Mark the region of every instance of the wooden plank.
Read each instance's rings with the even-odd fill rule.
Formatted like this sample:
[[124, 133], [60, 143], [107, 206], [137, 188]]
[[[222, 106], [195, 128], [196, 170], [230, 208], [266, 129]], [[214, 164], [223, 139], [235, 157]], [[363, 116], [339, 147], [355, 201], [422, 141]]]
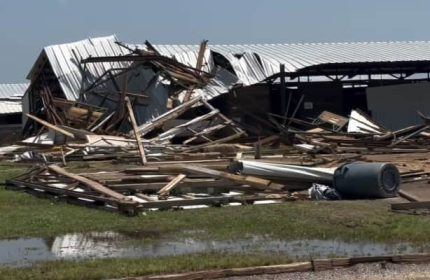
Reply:
[[240, 184], [249, 185], [258, 189], [265, 190], [282, 190], [284, 187], [284, 185], [279, 184], [271, 182], [271, 181], [251, 176], [246, 176], [238, 175], [216, 170], [194, 165], [184, 165], [180, 164], [170, 166], [160, 167], [160, 171], [165, 170], [175, 171], [182, 172], [198, 174], [206, 175], [212, 177], [220, 179], [221, 178], [229, 180]]
[[426, 263], [430, 262], [430, 254], [424, 253], [423, 254], [405, 255], [397, 255], [377, 256], [344, 258], [322, 259], [318, 259], [308, 262], [301, 262], [286, 264], [247, 267], [239, 268], [216, 269], [182, 273], [159, 275], [154, 275], [138, 277], [132, 277], [117, 279], [118, 280], [193, 280], [216, 279], [231, 277], [256, 276], [266, 274], [277, 274], [303, 272], [316, 271], [324, 269], [332, 269], [338, 267], [349, 267], [349, 266], [361, 263], [387, 262], [398, 263]]
[[182, 142], [185, 145], [199, 138], [200, 137], [205, 138], [205, 135], [207, 135], [212, 133], [218, 130], [225, 128], [227, 126], [224, 124], [219, 124], [214, 126], [206, 128], [201, 131], [194, 134], [194, 136]]
[[203, 65], [204, 54], [207, 46], [208, 40], [203, 40], [200, 45], [200, 46], [197, 59], [196, 65], [196, 69], [200, 71], [202, 69]]
[[111, 199], [109, 200], [108, 198], [91, 195], [79, 196], [81, 192], [77, 192], [70, 190], [63, 190], [74, 194], [70, 195], [61, 193], [56, 193], [57, 190], [62, 190], [58, 188], [43, 186], [43, 185], [36, 187], [33, 183], [33, 186], [29, 186], [27, 182], [23, 183], [15, 182], [13, 186], [8, 186], [8, 189], [18, 191], [23, 191], [39, 198], [48, 199], [52, 199], [56, 201], [56, 202], [60, 201], [76, 205], [92, 208], [102, 209], [106, 211], [113, 211], [117, 210], [128, 215], [137, 215], [137, 207], [124, 208], [120, 207], [120, 205], [117, 200]]
[[91, 189], [96, 191], [107, 196], [120, 200], [123, 204], [124, 202], [135, 203], [131, 199], [123, 195], [112, 190], [97, 182], [76, 174], [70, 173], [68, 172], [64, 169], [56, 165], [49, 165], [48, 168], [49, 170], [64, 176], [75, 180], [83, 184]]
[[[208, 41], [207, 40], [203, 40], [200, 45], [199, 51], [198, 53], [196, 65], [197, 73], [199, 75], [202, 73], [200, 72], [203, 66], [203, 64], [204, 56]], [[194, 90], [195, 86], [192, 86], [186, 93], [184, 97], [184, 102], [189, 101]]]
[[[130, 277], [126, 279], [130, 280], [193, 280], [216, 279], [229, 277], [242, 276], [249, 276], [267, 274], [276, 274], [298, 272], [303, 272], [312, 271], [313, 267], [311, 262], [301, 262], [297, 263], [276, 265], [260, 266], [238, 268], [218, 269], [193, 272], [182, 273], [178, 274], [160, 275], [147, 276], [139, 277]], [[126, 280], [124, 278], [116, 280]]]
[[215, 117], [219, 112], [220, 111], [216, 110], [203, 115], [197, 117], [188, 121], [187, 122], [172, 128], [167, 131], [160, 134], [156, 137], [152, 139], [150, 140], [154, 142], [157, 141], [164, 141], [169, 140], [185, 130], [188, 127], [211, 118]]
[[165, 113], [151, 121], [144, 124], [138, 127], [139, 133], [143, 136], [148, 133], [154, 129], [159, 127], [163, 125], [166, 121], [177, 118], [179, 116], [201, 100], [201, 96], [194, 98], [189, 101], [184, 103], [177, 107]]
[[140, 205], [142, 208], [147, 209], [158, 208], [165, 209], [173, 207], [191, 206], [202, 205], [226, 204], [230, 203], [230, 198], [226, 196], [217, 196], [219, 197], [196, 198], [192, 199], [174, 200], [161, 200], [142, 203]]
[[334, 113], [328, 111], [324, 111], [316, 118], [318, 119], [322, 121], [322, 122], [329, 123], [338, 127], [338, 129], [342, 128], [344, 126], [348, 123], [349, 119]]
[[75, 137], [73, 134], [52, 124], [46, 121], [39, 118], [28, 113], [26, 113], [26, 116], [30, 118], [44, 126], [51, 129], [68, 137], [74, 139]]
[[180, 199], [170, 200], [161, 200], [142, 203], [138, 206], [144, 209], [150, 209], [154, 208], [165, 209], [173, 207], [193, 206], [200, 205], [225, 205], [231, 203], [231, 202], [248, 203], [255, 201], [274, 200], [281, 201], [285, 201], [285, 197], [272, 198], [267, 196], [251, 195], [238, 195], [236, 196], [217, 196], [198, 198], [190, 198], [179, 200]]
[[[398, 195], [410, 201], [415, 202], [419, 201], [421, 200], [417, 197], [403, 190], [399, 190], [398, 193]], [[425, 179], [428, 180], [428, 178]]]
[[143, 143], [142, 143], [140, 135], [138, 131], [138, 127], [136, 121], [131, 103], [128, 97], [125, 97], [125, 100], [128, 111], [129, 117], [129, 119], [131, 123], [133, 128], [134, 134], [137, 144], [138, 147], [142, 165], [144, 165], [148, 162], [147, 161], [144, 149]]
[[[92, 194], [88, 194], [84, 192], [78, 192], [74, 190], [70, 190], [65, 188], [59, 188], [47, 185], [40, 183], [34, 183], [25, 181], [21, 179], [17, 180], [13, 179], [6, 182], [8, 187], [13, 186], [19, 188], [23, 188], [38, 189], [51, 193], [68, 196], [76, 198], [83, 198], [96, 201], [99, 201], [111, 204], [119, 204], [117, 203], [131, 204], [129, 201], [119, 201], [115, 199], [109, 197], [97, 196]], [[136, 205], [134, 203], [131, 205]]]
[[400, 203], [395, 203], [391, 204], [391, 210], [403, 210], [422, 209], [430, 209], [430, 201], [422, 201], [418, 202], [414, 202]]
[[159, 199], [166, 199], [169, 195], [170, 191], [177, 186], [180, 182], [186, 178], [186, 175], [184, 174], [180, 174], [177, 176], [165, 186], [159, 191], [158, 192]]
[[[181, 191], [184, 189], [197, 189], [201, 192], [208, 192], [210, 189], [215, 190], [217, 189], [222, 190], [226, 189], [233, 190], [231, 189], [246, 191], [255, 191], [255, 189], [251, 187], [247, 187], [230, 181], [225, 180], [205, 179], [192, 179], [186, 178], [178, 184], [175, 188]], [[119, 182], [109, 183], [103, 183], [108, 187], [119, 192], [126, 191], [153, 192], [157, 192], [166, 186], [166, 182], [160, 182], [156, 182], [142, 183], [143, 182], [135, 183], [123, 183]]]

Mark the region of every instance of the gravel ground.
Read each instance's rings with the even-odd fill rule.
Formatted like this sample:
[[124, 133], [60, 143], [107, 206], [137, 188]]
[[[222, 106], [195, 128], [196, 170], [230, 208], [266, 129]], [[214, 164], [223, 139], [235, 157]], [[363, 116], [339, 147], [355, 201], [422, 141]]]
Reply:
[[430, 264], [403, 264], [381, 263], [374, 263], [370, 264], [359, 264], [352, 267], [325, 271], [315, 272], [293, 273], [273, 275], [266, 275], [242, 277], [238, 277], [224, 278], [231, 280], [280, 280], [329, 280], [333, 279], [358, 280], [377, 280], [381, 279], [400, 280], [417, 280], [430, 279]]

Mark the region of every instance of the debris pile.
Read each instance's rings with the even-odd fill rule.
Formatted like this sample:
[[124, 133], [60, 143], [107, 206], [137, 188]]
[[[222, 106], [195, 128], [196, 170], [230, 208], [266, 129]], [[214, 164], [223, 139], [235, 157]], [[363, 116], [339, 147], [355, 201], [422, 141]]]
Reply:
[[[28, 173], [8, 181], [9, 188], [20, 189], [39, 195], [63, 199], [69, 202], [135, 214], [143, 210], [203, 206], [214, 206], [268, 202], [278, 202], [309, 198], [308, 188], [313, 199], [348, 198], [384, 198], [396, 196], [399, 189], [400, 180], [409, 181], [427, 177], [430, 173], [425, 161], [410, 165], [402, 161], [402, 154], [428, 154], [430, 120], [420, 113], [423, 123], [395, 131], [385, 129], [359, 110], [353, 110], [348, 118], [324, 110], [314, 121], [295, 118], [296, 108], [289, 117], [268, 113], [266, 119], [256, 118], [265, 131], [258, 134], [252, 129], [226, 116], [204, 94], [222, 81], [229, 85], [234, 84], [226, 82], [227, 70], [219, 67], [209, 73], [205, 58], [207, 41], [202, 41], [194, 68], [184, 64], [174, 58], [163, 56], [147, 41], [145, 50], [137, 49], [118, 43], [129, 50], [129, 54], [101, 57], [91, 56], [81, 60], [83, 77], [82, 82], [93, 81], [82, 87], [77, 102], [55, 96], [47, 82], [38, 82], [38, 109], [26, 114], [27, 120], [25, 130], [28, 137], [15, 146], [3, 148], [0, 152], [3, 158], [41, 163]], [[139, 167], [128, 167], [115, 170], [75, 174], [59, 166], [67, 166], [69, 161], [112, 161], [119, 163], [138, 163]], [[92, 64], [112, 64], [116, 66], [95, 77], [87, 77]], [[396, 158], [388, 155], [399, 154]]]

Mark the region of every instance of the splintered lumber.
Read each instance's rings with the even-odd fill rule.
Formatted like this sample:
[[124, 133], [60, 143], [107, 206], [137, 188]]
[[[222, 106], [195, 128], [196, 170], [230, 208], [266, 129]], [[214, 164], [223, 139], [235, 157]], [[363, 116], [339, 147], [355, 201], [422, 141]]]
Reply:
[[[239, 276], [249, 276], [267, 274], [276, 274], [298, 272], [303, 272], [312, 271], [313, 267], [311, 262], [298, 262], [300, 263], [284, 264], [279, 265], [259, 266], [239, 268], [218, 269], [201, 271], [182, 273], [178, 274], [158, 275], [126, 278], [129, 280], [195, 280], [214, 279]], [[115, 280], [127, 280], [124, 278], [120, 279]]]
[[161, 115], [153, 120], [142, 125], [138, 127], [139, 134], [143, 136], [151, 131], [156, 128], [160, 127], [166, 122], [172, 119], [176, 118], [185, 112], [201, 100], [201, 96], [197, 96], [199, 97], [194, 98], [189, 101], [184, 103], [173, 109]]
[[219, 124], [214, 126], [206, 128], [201, 131], [197, 133], [192, 137], [184, 141], [183, 144], [185, 145], [199, 138], [199, 137], [203, 138], [207, 138], [208, 137], [204, 136], [212, 133], [218, 130], [220, 130], [226, 127], [226, 125], [224, 124]]
[[193, 280], [216, 279], [232, 277], [254, 276], [268, 274], [278, 274], [329, 270], [341, 267], [348, 267], [362, 263], [388, 262], [395, 263], [426, 263], [430, 262], [430, 254], [422, 253], [423, 254], [397, 255], [373, 256], [343, 258], [317, 259], [306, 262], [296, 262], [296, 263], [249, 267], [237, 268], [217, 269], [171, 274], [121, 278], [115, 280]]
[[[222, 190], [226, 189], [231, 190], [252, 191], [256, 191], [244, 186], [239, 185], [233, 182], [223, 180], [203, 179], [185, 179], [177, 185], [175, 189], [182, 193], [184, 189], [196, 189], [202, 192], [210, 193], [210, 188], [213, 192], [217, 189]], [[142, 183], [105, 183], [108, 187], [119, 192], [127, 191], [152, 192], [157, 192], [166, 186], [166, 182], [150, 182], [148, 183], [144, 182]]]
[[131, 122], [138, 147], [142, 165], [145, 165], [147, 162], [143, 144], [142, 143], [140, 135], [138, 131], [138, 129], [133, 110], [131, 103], [128, 97], [125, 97], [125, 100], [129, 115], [130, 122]]
[[199, 50], [196, 64], [196, 68], [197, 70], [201, 70], [203, 66], [204, 54], [207, 46], [208, 40], [203, 40], [200, 45], [200, 46]]
[[14, 179], [6, 181], [8, 188], [15, 187], [23, 189], [24, 188], [31, 190], [41, 190], [51, 194], [55, 194], [72, 198], [77, 199], [85, 199], [113, 204], [120, 204], [134, 206], [136, 205], [130, 201], [119, 201], [113, 198], [90, 194], [83, 192], [78, 192], [74, 190], [71, 190], [67, 188], [59, 188], [51, 186], [45, 184], [29, 182], [22, 179]]
[[26, 113], [26, 116], [30, 118], [44, 126], [51, 129], [68, 137], [74, 139], [75, 137], [73, 134], [46, 121], [39, 118], [28, 113]]
[[162, 133], [156, 137], [150, 140], [153, 141], [163, 141], [168, 140], [174, 137], [178, 134], [180, 133], [188, 127], [192, 125], [203, 121], [211, 118], [218, 114], [220, 112], [217, 110], [208, 113], [195, 118], [187, 122], [170, 129], [167, 131]]
[[[232, 126], [232, 128], [236, 133], [246, 135], [246, 132], [236, 125], [235, 124], [233, 121], [228, 118], [223, 114], [219, 112], [218, 112], [217, 116], [223, 120], [225, 124], [231, 124]], [[217, 110], [218, 111], [219, 111], [208, 102], [206, 100], [202, 99], [202, 103], [208, 108], [213, 111]]]
[[77, 181], [83, 184], [89, 188], [107, 196], [110, 197], [114, 198], [121, 201], [122, 203], [126, 202], [133, 203], [129, 198], [123, 195], [112, 190], [97, 182], [84, 177], [79, 175], [68, 172], [64, 169], [56, 165], [49, 165], [48, 168], [49, 170], [54, 172]]
[[430, 126], [428, 125], [426, 125], [409, 134], [399, 138], [395, 141], [391, 143], [388, 147], [392, 147], [412, 137], [417, 135], [422, 132], [423, 132], [428, 129], [429, 129]]
[[164, 187], [158, 192], [159, 197], [162, 198], [167, 198], [167, 197], [172, 189], [176, 187], [186, 176], [185, 174], [180, 174], [177, 176]]
[[251, 176], [246, 176], [238, 175], [212, 169], [194, 165], [187, 165], [179, 164], [170, 166], [160, 167], [160, 170], [166, 170], [182, 172], [205, 175], [219, 179], [225, 179], [241, 184], [247, 185], [263, 190], [276, 190], [278, 191], [283, 189], [285, 185], [274, 183], [269, 180], [267, 180]]
[[253, 195], [221, 196], [199, 197], [190, 196], [186, 195], [181, 195], [186, 199], [179, 199], [150, 201], [139, 204], [139, 207], [143, 209], [166, 209], [174, 207], [194, 206], [203, 205], [216, 205], [214, 206], [222, 205], [226, 205], [233, 202], [237, 203], [246, 204], [250, 204], [256, 201], [271, 201], [282, 202], [287, 199], [287, 195], [281, 195], [277, 197], [273, 197], [269, 195]]
[[[203, 40], [200, 45], [200, 46], [197, 58], [196, 66], [197, 74], [199, 75], [202, 73], [200, 72], [203, 66], [204, 56], [208, 41], [207, 40]], [[194, 90], [195, 86], [191, 86], [191, 88], [187, 90], [187, 92], [184, 98], [184, 102], [189, 101]]]
[[212, 145], [224, 143], [228, 142], [241, 137], [247, 134], [244, 132], [240, 132], [242, 133], [238, 133], [222, 138], [209, 142], [197, 145], [192, 146], [183, 150], [184, 152], [188, 152], [198, 150]]

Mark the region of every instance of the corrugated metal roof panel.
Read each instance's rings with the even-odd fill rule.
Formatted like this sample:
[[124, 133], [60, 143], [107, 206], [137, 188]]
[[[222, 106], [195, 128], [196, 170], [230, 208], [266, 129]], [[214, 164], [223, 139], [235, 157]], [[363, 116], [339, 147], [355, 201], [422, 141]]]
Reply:
[[22, 112], [22, 108], [21, 101], [0, 101], [0, 114], [5, 114], [20, 113]]
[[[81, 89], [83, 76], [80, 65], [80, 61], [91, 56], [118, 56], [130, 53], [127, 49], [123, 48], [116, 44], [117, 38], [113, 35], [105, 37], [93, 38], [66, 44], [54, 45], [45, 47], [44, 51], [48, 59], [64, 93], [67, 99], [72, 100], [77, 100]], [[130, 62], [124, 62], [120, 63], [98, 63], [88, 64], [86, 70], [87, 74], [86, 76], [88, 80], [84, 81], [87, 84], [92, 83], [106, 71], [113, 68], [127, 66]]]
[[[235, 73], [239, 78], [237, 82], [245, 85], [249, 85], [257, 83], [279, 72], [279, 65], [284, 63], [286, 72], [293, 72], [306, 67], [330, 63], [351, 63], [382, 62], [425, 61], [430, 61], [430, 41], [408, 41], [406, 42], [367, 42], [345, 43], [315, 43], [293, 44], [253, 44], [231, 45], [209, 45], [208, 48], [212, 51], [220, 54], [226, 58], [232, 66]], [[162, 54], [171, 57], [183, 57], [182, 53], [186, 53], [191, 57], [196, 57], [199, 49], [199, 45], [154, 45], [157, 50]], [[212, 88], [209, 84], [203, 91], [209, 99], [226, 92], [231, 85], [229, 83], [229, 87], [222, 87]], [[145, 45], [133, 45], [136, 47], [145, 49]], [[181, 62], [187, 64], [186, 60], [182, 59]], [[193, 65], [190, 60], [188, 65]], [[258, 63], [257, 58], [262, 62]], [[190, 56], [189, 53], [195, 54]]]
[[[430, 61], [430, 41], [406, 41], [404, 42], [365, 42], [343, 43], [314, 43], [292, 44], [254, 44], [232, 45], [209, 45], [210, 49], [225, 56], [230, 54], [255, 53], [259, 55], [266, 63], [272, 64], [272, 70], [267, 72], [275, 73], [279, 71], [279, 63], [285, 64], [286, 71], [293, 72], [299, 69], [310, 66], [328, 63], [369, 62], [411, 61]], [[198, 45], [154, 45], [163, 54], [171, 56], [179, 52], [184, 52], [197, 51]]]
[[[238, 78], [223, 68], [217, 67], [214, 78], [210, 80], [208, 84], [204, 88], [200, 89], [195, 89], [194, 92], [196, 94], [200, 94], [204, 95], [206, 99], [211, 99], [224, 93], [228, 92], [234, 85], [238, 83]], [[186, 90], [181, 93], [180, 98], [181, 100], [185, 96]]]
[[21, 100], [27, 89], [29, 85], [29, 83], [21, 83], [17, 84], [0, 84], [0, 99], [10, 99]]
[[[430, 61], [430, 41], [419, 41], [415, 42], [326, 43], [286, 44], [254, 44], [232, 45], [209, 45], [205, 53], [205, 64], [203, 69], [216, 75], [215, 79], [202, 90], [209, 99], [226, 92], [236, 83], [247, 85], [255, 84], [274, 74], [279, 73], [279, 64], [284, 64], [287, 72], [293, 72], [306, 67], [322, 64], [331, 63], [376, 62], [411, 61]], [[130, 51], [116, 44], [117, 39], [113, 34], [112, 36], [89, 39], [67, 44], [49, 46], [44, 48], [44, 52], [49, 60], [67, 99], [72, 100], [78, 99], [82, 83], [82, 74], [79, 66], [80, 60], [93, 56], [116, 56], [128, 54]], [[172, 57], [185, 64], [194, 67], [197, 60], [199, 45], [154, 45], [161, 54]], [[93, 63], [87, 65], [87, 84], [92, 82], [102, 75], [106, 70], [118, 67], [128, 66], [130, 62], [120, 63]], [[230, 62], [238, 78], [234, 83], [232, 78], [216, 69], [212, 58], [211, 51], [221, 54]], [[129, 46], [145, 49], [145, 45], [131, 45]], [[33, 69], [30, 76], [37, 71]]]

